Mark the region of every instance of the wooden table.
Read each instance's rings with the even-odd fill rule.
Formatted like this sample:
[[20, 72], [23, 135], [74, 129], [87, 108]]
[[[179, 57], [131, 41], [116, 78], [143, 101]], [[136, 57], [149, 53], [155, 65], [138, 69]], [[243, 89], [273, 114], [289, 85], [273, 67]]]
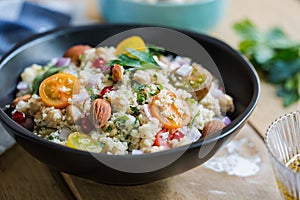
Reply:
[[[294, 104], [288, 108], [284, 108], [280, 98], [276, 97], [275, 88], [271, 85], [261, 81], [261, 96], [257, 107], [248, 122], [235, 139], [246, 138], [253, 143], [254, 150], [259, 153], [261, 160], [260, 170], [256, 175], [247, 177], [233, 176], [213, 171], [202, 166], [196, 168], [177, 176], [153, 183], [139, 186], [125, 187], [110, 186], [99, 184], [52, 170], [31, 156], [18, 145], [16, 145], [4, 154], [0, 156], [0, 199], [90, 199], [190, 199], [280, 199], [279, 193], [275, 181], [270, 162], [267, 156], [265, 147], [262, 139], [269, 124], [276, 118], [286, 113], [300, 109], [300, 102]], [[211, 32], [212, 35], [226, 42], [232, 46], [236, 47], [238, 40], [231, 27], [233, 23], [246, 17], [252, 20], [260, 29], [265, 30], [274, 25], [278, 25], [284, 28], [289, 35], [295, 39], [300, 40], [300, 0], [231, 0], [228, 12], [218, 27]], [[89, 0], [89, 15], [97, 20], [101, 18], [96, 13], [95, 1]]]

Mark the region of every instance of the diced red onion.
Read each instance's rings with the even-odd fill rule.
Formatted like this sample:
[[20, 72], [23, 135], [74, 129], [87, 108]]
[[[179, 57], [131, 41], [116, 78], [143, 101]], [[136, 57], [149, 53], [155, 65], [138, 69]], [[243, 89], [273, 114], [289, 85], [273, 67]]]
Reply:
[[223, 122], [225, 126], [229, 125], [231, 123], [231, 119], [230, 121], [229, 117], [226, 116], [223, 118]]
[[175, 61], [179, 63], [181, 65], [190, 65], [191, 64], [191, 60], [190, 59], [185, 57], [177, 56], [175, 59]]
[[26, 90], [28, 88], [28, 84], [29, 83], [25, 82], [22, 81], [18, 83], [17, 88], [19, 90]]
[[192, 142], [194, 142], [198, 140], [199, 140], [199, 139], [201, 136], [201, 134], [199, 130], [195, 127], [189, 128], [186, 126], [183, 127], [179, 129], [179, 130], [189, 138], [190, 138]]
[[210, 92], [213, 97], [218, 99], [223, 98], [224, 98], [224, 93], [219, 88], [215, 87], [211, 87], [211, 88]]
[[103, 73], [105, 74], [109, 74], [111, 71], [111, 66], [104, 66], [100, 68]]
[[68, 128], [63, 128], [60, 133], [59, 138], [63, 140], [67, 140], [68, 137], [72, 131]]
[[84, 90], [84, 91], [78, 94], [74, 94], [72, 99], [73, 101], [73, 103], [83, 102], [90, 97], [88, 93], [86, 93], [88, 92]]
[[71, 59], [67, 57], [63, 57], [59, 59], [58, 59], [55, 65], [57, 67], [68, 66], [70, 64], [71, 60]]
[[159, 66], [163, 68], [161, 69], [166, 69], [169, 67], [167, 65], [159, 60], [157, 56], [153, 56], [154, 59]]
[[93, 74], [93, 76], [92, 74], [88, 81], [89, 86], [96, 86], [99, 80], [101, 79], [101, 75], [97, 74]]
[[143, 106], [144, 112], [146, 116], [146, 117], [150, 119], [152, 116], [149, 110], [149, 108], [148, 104], [144, 104]]
[[183, 65], [180, 67], [179, 68], [176, 72], [176, 74], [177, 74], [184, 77], [188, 76], [192, 73], [193, 67], [189, 65], [183, 64], [185, 65]]

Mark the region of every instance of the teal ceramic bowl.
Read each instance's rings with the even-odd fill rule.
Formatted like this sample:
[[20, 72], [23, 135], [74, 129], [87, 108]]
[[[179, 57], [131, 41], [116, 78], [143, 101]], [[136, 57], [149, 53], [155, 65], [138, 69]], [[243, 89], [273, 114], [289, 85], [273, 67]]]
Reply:
[[163, 2], [157, 3], [151, 3], [139, 2], [132, 0], [98, 0], [98, 6], [105, 21], [109, 23], [127, 23], [155, 25], [185, 29], [198, 32], [207, 32], [217, 25], [224, 15], [227, 9], [229, 0], [200, 0], [193, 2], [184, 4]]

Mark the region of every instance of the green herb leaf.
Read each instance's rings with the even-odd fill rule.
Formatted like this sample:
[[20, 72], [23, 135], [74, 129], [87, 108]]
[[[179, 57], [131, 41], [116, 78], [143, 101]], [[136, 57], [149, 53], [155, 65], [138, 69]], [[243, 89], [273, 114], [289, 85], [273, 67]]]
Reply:
[[136, 117], [140, 115], [140, 110], [135, 106], [130, 106], [130, 110], [132, 111], [132, 115]]
[[132, 49], [128, 48], [127, 50], [134, 58], [129, 56], [126, 54], [120, 54], [116, 60], [112, 60], [107, 63], [107, 65], [111, 66], [115, 64], [119, 64], [126, 68], [130, 70], [136, 70], [141, 69], [139, 70], [156, 69], [161, 69], [161, 68], [156, 62], [153, 57], [153, 54], [152, 54], [148, 52], [139, 51]]
[[163, 88], [164, 87], [160, 84], [161, 85], [158, 85], [154, 91], [151, 91], [149, 92], [150, 96], [154, 96], [158, 94]]
[[140, 106], [141, 105], [145, 104], [147, 99], [147, 95], [143, 92], [139, 92], [138, 94], [137, 92], [137, 102]]
[[52, 66], [48, 68], [46, 72], [45, 72], [41, 75], [37, 75], [33, 81], [32, 85], [31, 89], [32, 87], [32, 93], [34, 94], [38, 94], [40, 84], [41, 84], [43, 80], [63, 70], [67, 68], [68, 67], [60, 67]]
[[106, 132], [110, 133], [112, 130], [113, 129], [112, 126], [109, 125], [106, 130]]
[[54, 140], [54, 137], [51, 135], [50, 135], [46, 138], [49, 140]]
[[299, 82], [300, 66], [300, 43], [291, 40], [284, 32], [284, 31], [277, 27], [273, 28], [265, 33], [260, 32], [250, 20], [247, 19], [237, 23], [232, 27], [241, 38], [239, 45], [239, 49], [250, 61], [258, 71], [261, 77], [266, 78], [266, 80], [274, 84], [278, 85], [277, 95], [283, 99], [283, 105], [288, 106], [300, 99], [299, 91], [300, 86]]
[[259, 41], [263, 40], [263, 36], [261, 34], [251, 21], [248, 19], [246, 19], [244, 20], [234, 24], [233, 28], [239, 35], [242, 39], [242, 40]]
[[161, 47], [153, 45], [147, 45], [148, 52], [153, 55], [160, 55], [164, 53], [165, 51], [165, 49]]
[[134, 49], [129, 48], [125, 49], [132, 55], [136, 57], [139, 61], [144, 61], [142, 62], [148, 63], [157, 64], [153, 57], [153, 55], [147, 52], [142, 51], [138, 51]]
[[126, 122], [129, 118], [125, 115], [123, 116], [122, 116], [116, 119], [115, 122], [116, 126], [119, 128], [123, 128], [124, 127]]
[[92, 88], [88, 86], [86, 86], [86, 90], [87, 90], [90, 96], [91, 100], [92, 101], [93, 101], [101, 96], [99, 94], [95, 94]]
[[133, 84], [133, 88], [134, 92], [137, 92], [135, 93], [142, 91], [146, 86], [147, 85], [136, 83], [138, 82], [134, 82]]

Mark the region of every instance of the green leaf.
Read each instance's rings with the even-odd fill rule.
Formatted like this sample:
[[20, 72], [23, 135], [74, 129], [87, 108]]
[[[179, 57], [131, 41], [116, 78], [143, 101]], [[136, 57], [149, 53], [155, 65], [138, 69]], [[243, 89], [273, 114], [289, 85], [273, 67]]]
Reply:
[[293, 77], [297, 72], [300, 72], [300, 58], [296, 59], [298, 60], [287, 61], [283, 61], [281, 60], [268, 64], [273, 66], [269, 72], [268, 76], [267, 76], [269, 81], [276, 84], [281, 83], [287, 81]]
[[254, 54], [256, 46], [257, 46], [257, 42], [253, 40], [244, 40], [240, 42], [239, 45], [239, 50], [248, 57], [252, 56]]
[[148, 52], [153, 55], [159, 55], [164, 53], [165, 51], [165, 49], [161, 47], [153, 45], [147, 45]]
[[239, 35], [242, 39], [243, 40], [247, 40], [258, 41], [263, 40], [263, 36], [262, 35], [254, 25], [249, 19], [246, 19], [244, 20], [234, 24], [233, 28]]
[[288, 106], [296, 101], [300, 100], [300, 77], [298, 77], [300, 73], [300, 43], [291, 40], [283, 30], [277, 27], [271, 29], [264, 33], [259, 31], [256, 27], [250, 20], [246, 19], [246, 20], [241, 21], [234, 24], [233, 28], [242, 39], [239, 43], [239, 49], [249, 60], [258, 71], [260, 77], [266, 78], [266, 80], [278, 86], [277, 95], [283, 98], [284, 106]]
[[299, 49], [297, 48], [290, 48], [286, 49], [282, 49], [278, 50], [278, 49], [274, 52], [276, 52], [274, 56], [273, 55], [273, 60], [281, 60], [288, 61], [296, 59], [300, 58], [299, 57]]
[[135, 106], [130, 106], [130, 110], [132, 111], [132, 115], [136, 117], [140, 115], [140, 110]]
[[142, 63], [140, 69], [144, 70], [151, 69], [161, 69], [161, 67], [152, 63]]
[[109, 125], [106, 130], [106, 132], [110, 133], [113, 129], [111, 125]]
[[100, 95], [99, 94], [95, 94], [92, 88], [88, 86], [86, 86], [86, 90], [87, 90], [90, 96], [91, 100], [92, 101], [100, 97]]
[[139, 70], [156, 69], [161, 69], [160, 65], [159, 67], [158, 65], [154, 59], [152, 54], [145, 52], [135, 51], [137, 50], [131, 49], [127, 49], [130, 54], [136, 57], [134, 58], [127, 56], [129, 55], [123, 54], [119, 55], [117, 60], [112, 60], [106, 64], [111, 66], [115, 64], [119, 64], [123, 66], [128, 68], [130, 70], [136, 70], [141, 69]]
[[140, 62], [137, 60], [130, 58], [124, 54], [123, 54], [119, 56], [117, 60], [112, 60], [107, 63], [107, 65], [112, 66], [115, 64], [117, 64], [121, 65], [125, 67], [133, 67], [137, 68], [140, 67]]
[[138, 51], [134, 49], [129, 48], [125, 49], [132, 55], [136, 57], [137, 58], [139, 59], [137, 60], [143, 61], [147, 63], [150, 63], [157, 64], [153, 57], [153, 55], [149, 53], [142, 51]]
[[289, 90], [284, 89], [286, 88], [281, 87], [277, 92], [277, 94], [280, 98], [281, 96], [283, 100], [283, 104], [286, 108], [287, 107], [297, 101], [298, 101], [299, 97], [299, 95], [293, 91]]
[[268, 44], [271, 48], [280, 49], [292, 48], [295, 47], [295, 43], [288, 38], [288, 37], [280, 28], [276, 27], [270, 30], [270, 31], [266, 33], [266, 40]]
[[141, 105], [145, 104], [147, 99], [147, 95], [143, 92], [138, 92], [137, 95], [137, 102], [140, 106]]
[[261, 44], [262, 45], [257, 45], [254, 50], [253, 54], [254, 58], [255, 59], [257, 63], [262, 64], [263, 64], [267, 62], [272, 59], [275, 53], [273, 49], [265, 45]]
[[146, 86], [144, 84], [140, 84], [135, 82], [133, 84], [133, 88], [134, 92], [137, 92], [135, 93], [142, 91], [143, 91]]

